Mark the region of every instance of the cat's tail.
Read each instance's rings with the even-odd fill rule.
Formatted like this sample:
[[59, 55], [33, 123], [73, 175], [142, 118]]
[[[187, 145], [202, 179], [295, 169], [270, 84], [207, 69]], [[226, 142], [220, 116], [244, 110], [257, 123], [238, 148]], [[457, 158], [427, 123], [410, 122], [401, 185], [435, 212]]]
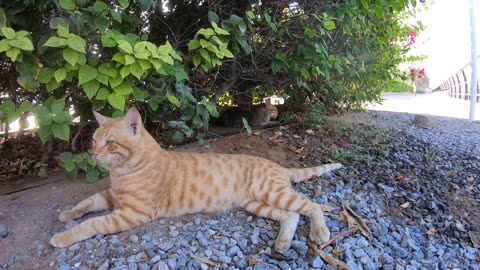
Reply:
[[287, 174], [291, 180], [291, 181], [295, 183], [308, 179], [313, 176], [319, 176], [323, 174], [327, 173], [331, 171], [342, 167], [343, 166], [339, 163], [330, 163], [332, 164], [327, 164], [315, 167], [296, 169], [298, 168], [288, 168], [287, 170]]

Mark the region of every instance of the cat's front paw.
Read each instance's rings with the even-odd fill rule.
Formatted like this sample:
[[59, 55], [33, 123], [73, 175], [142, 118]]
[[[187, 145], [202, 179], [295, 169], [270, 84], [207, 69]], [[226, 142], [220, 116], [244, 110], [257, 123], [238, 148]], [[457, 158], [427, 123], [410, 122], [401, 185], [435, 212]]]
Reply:
[[77, 218], [77, 216], [75, 212], [71, 210], [64, 210], [66, 211], [62, 211], [59, 216], [59, 220], [62, 222], [66, 222], [73, 219]]
[[51, 237], [50, 243], [52, 246], [62, 248], [67, 247], [74, 243], [75, 241], [71, 239], [70, 238], [68, 233], [64, 232], [60, 233], [55, 234], [52, 238]]

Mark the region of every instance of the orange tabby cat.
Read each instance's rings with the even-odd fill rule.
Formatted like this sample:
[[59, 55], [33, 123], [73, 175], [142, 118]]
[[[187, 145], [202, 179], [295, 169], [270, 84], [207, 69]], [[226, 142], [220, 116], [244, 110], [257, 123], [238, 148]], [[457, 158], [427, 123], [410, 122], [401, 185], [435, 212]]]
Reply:
[[319, 244], [328, 240], [330, 236], [329, 230], [326, 226], [322, 211], [322, 206], [295, 192], [291, 187], [290, 181], [296, 182], [340, 168], [342, 164], [332, 164], [302, 169], [288, 169], [268, 160], [247, 155], [211, 154], [168, 152], [163, 150], [160, 146], [143, 127], [140, 114], [135, 108], [131, 108], [124, 118], [113, 119], [94, 113], [100, 125], [93, 135], [93, 156], [96, 162], [110, 170], [111, 188], [88, 198], [69, 210], [61, 212], [59, 219], [63, 222], [78, 218], [89, 212], [110, 209], [114, 210], [106, 215], [89, 219], [63, 232], [54, 235], [50, 242], [54, 247], [65, 247], [98, 234], [108, 234], [130, 229], [156, 218], [177, 216], [189, 213], [219, 211], [237, 207], [242, 207], [254, 214], [280, 222], [280, 231], [275, 243], [275, 248], [279, 253], [289, 249], [301, 214], [310, 217], [310, 239]]

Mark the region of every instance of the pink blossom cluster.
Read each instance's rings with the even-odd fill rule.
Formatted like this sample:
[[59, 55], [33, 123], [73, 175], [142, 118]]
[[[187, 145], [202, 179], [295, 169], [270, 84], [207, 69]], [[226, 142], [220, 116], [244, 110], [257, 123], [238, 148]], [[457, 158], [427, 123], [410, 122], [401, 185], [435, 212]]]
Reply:
[[417, 33], [415, 29], [411, 29], [410, 32], [409, 40], [409, 44], [411, 47], [414, 43], [415, 45], [415, 39], [417, 35]]
[[412, 80], [421, 79], [425, 76], [425, 70], [424, 68], [420, 69], [412, 68], [410, 71], [410, 76]]

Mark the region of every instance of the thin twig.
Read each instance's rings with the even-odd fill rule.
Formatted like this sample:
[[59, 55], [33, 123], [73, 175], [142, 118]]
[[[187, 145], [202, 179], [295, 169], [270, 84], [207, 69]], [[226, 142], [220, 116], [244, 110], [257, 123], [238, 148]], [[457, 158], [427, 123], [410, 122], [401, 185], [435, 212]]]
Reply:
[[222, 266], [218, 263], [213, 261], [206, 258], [201, 257], [193, 254], [190, 254], [190, 257], [196, 259], [197, 259], [202, 262], [210, 265], [215, 267], [219, 267]]
[[346, 231], [341, 232], [332, 237], [326, 242], [319, 246], [320, 249], [324, 249], [325, 247], [329, 245], [333, 242], [340, 238], [348, 235], [354, 233], [357, 229], [358, 231], [358, 227], [355, 226]]

